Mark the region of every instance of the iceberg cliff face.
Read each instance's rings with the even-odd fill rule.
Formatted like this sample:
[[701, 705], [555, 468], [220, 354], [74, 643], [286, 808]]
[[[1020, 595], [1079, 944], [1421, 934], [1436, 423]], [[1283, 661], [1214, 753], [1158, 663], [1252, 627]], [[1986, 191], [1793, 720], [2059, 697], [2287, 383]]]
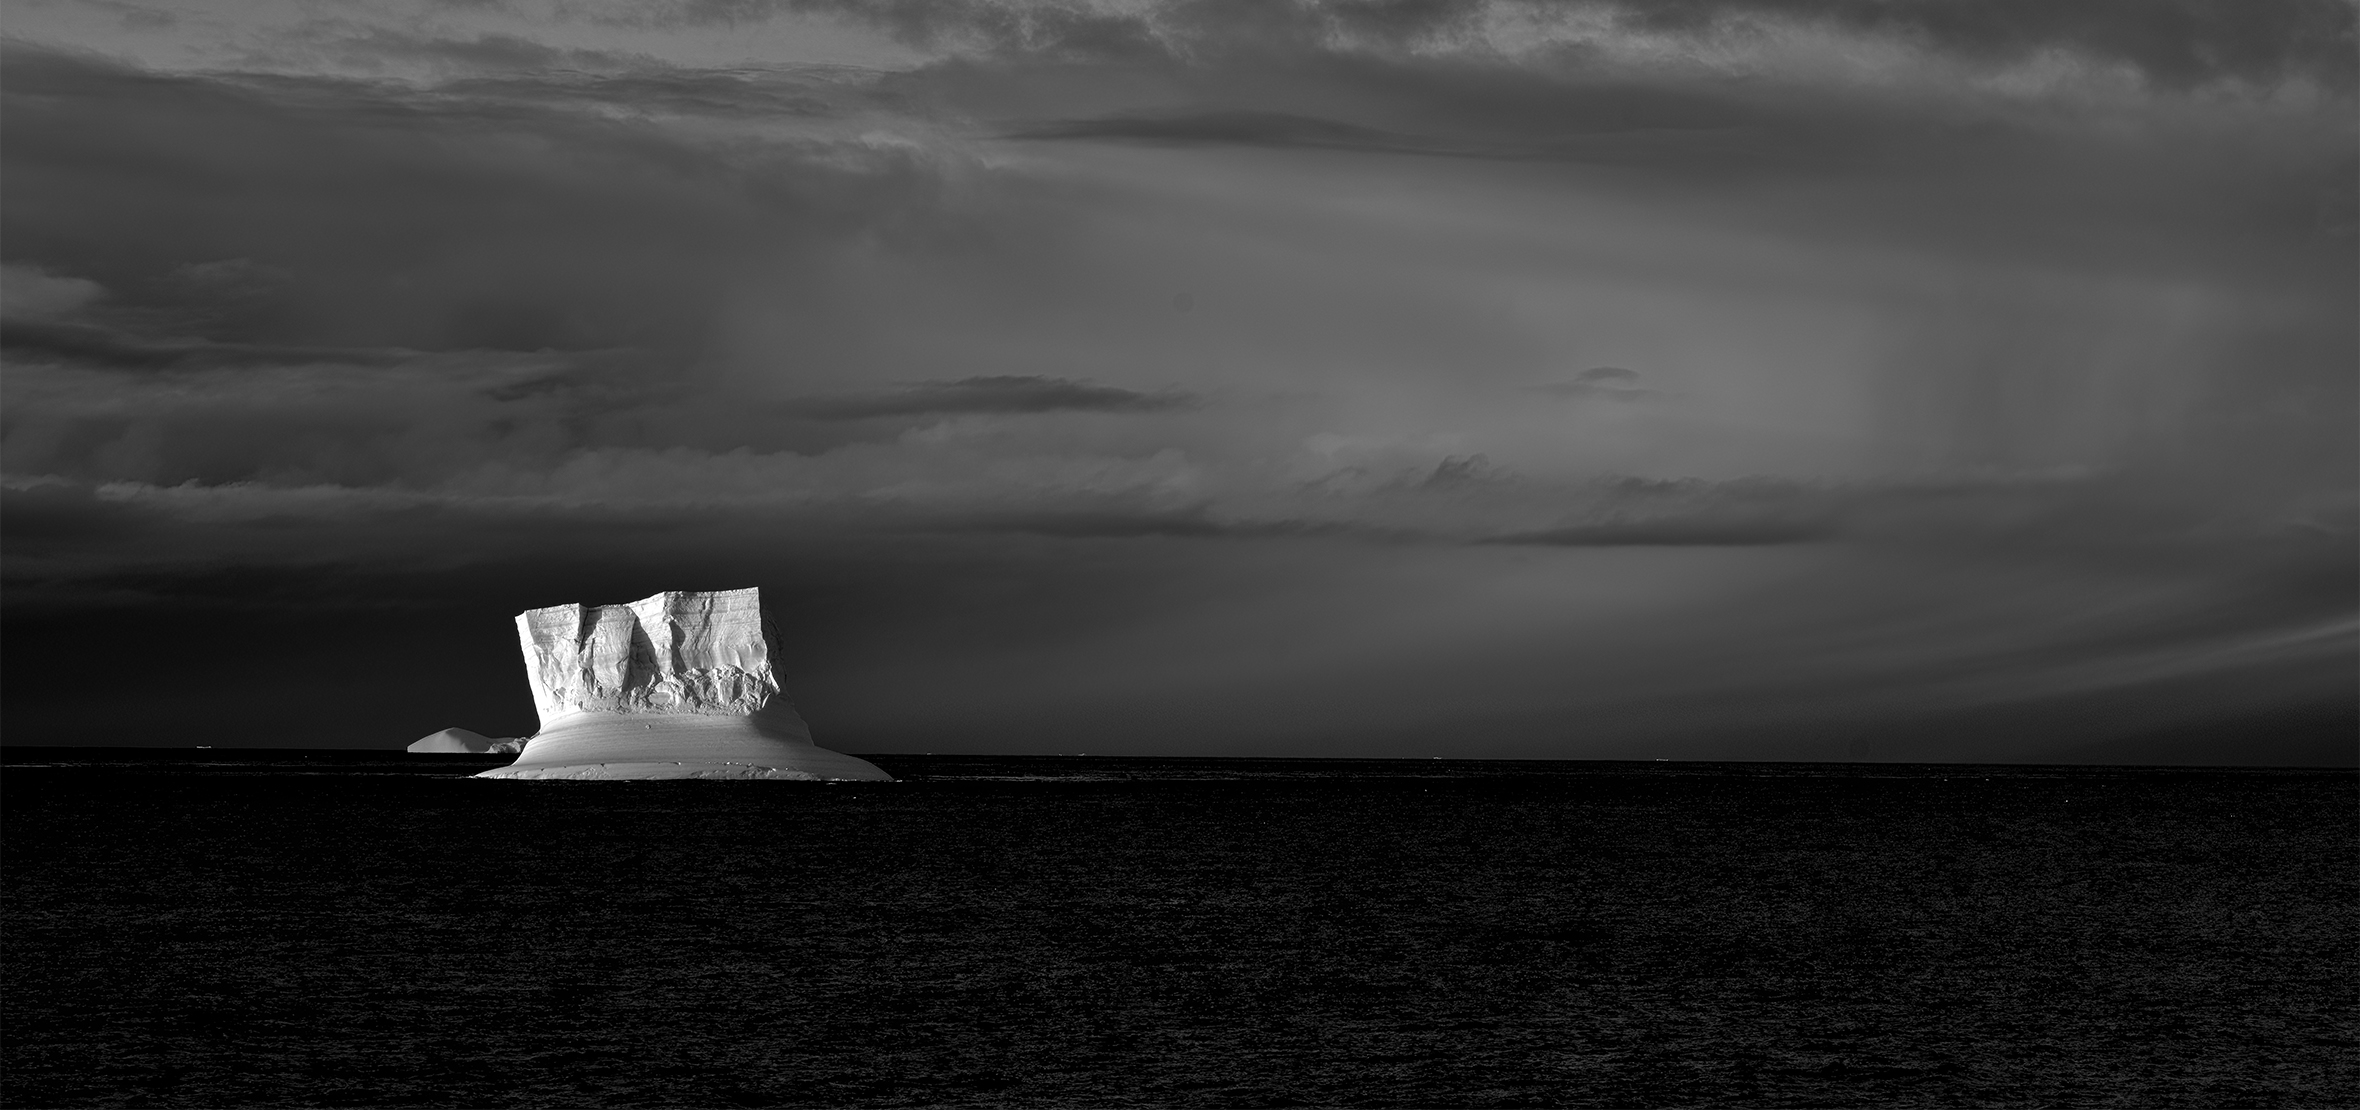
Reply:
[[780, 691], [771, 667], [771, 634], [761, 612], [758, 589], [709, 592], [667, 592], [627, 605], [594, 606], [566, 605], [527, 611], [516, 618], [530, 683], [544, 729], [578, 714], [682, 713], [741, 716], [763, 710]]
[[808, 728], [781, 692], [773, 671], [776, 634], [762, 612], [758, 589], [707, 592], [666, 592], [626, 605], [568, 605], [531, 610], [517, 617], [519, 638], [542, 726], [513, 765], [484, 773], [483, 778], [642, 778], [890, 779], [871, 763], [813, 745]]

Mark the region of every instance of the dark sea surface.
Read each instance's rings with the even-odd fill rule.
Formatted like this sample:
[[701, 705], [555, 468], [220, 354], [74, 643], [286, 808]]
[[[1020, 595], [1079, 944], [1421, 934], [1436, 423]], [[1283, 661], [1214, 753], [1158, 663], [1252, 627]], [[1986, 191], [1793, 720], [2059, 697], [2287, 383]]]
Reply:
[[84, 752], [6, 749], [0, 1096], [9, 1106], [823, 1106], [2349, 1105], [2360, 1090], [2360, 782], [2351, 771], [871, 756], [901, 783], [493, 783], [464, 776], [506, 760], [371, 753]]

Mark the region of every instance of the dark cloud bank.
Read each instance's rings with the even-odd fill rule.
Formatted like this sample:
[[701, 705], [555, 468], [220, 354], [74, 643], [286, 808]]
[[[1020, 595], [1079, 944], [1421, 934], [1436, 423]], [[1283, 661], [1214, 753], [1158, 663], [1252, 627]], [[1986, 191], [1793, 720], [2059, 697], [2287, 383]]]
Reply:
[[[374, 30], [312, 43], [346, 68], [163, 72], [18, 42], [5, 57], [5, 410], [0, 415], [9, 742], [393, 745], [452, 724], [500, 734], [532, 725], [507, 617], [529, 606], [758, 583], [779, 606], [798, 703], [839, 746], [871, 750], [2351, 762], [2356, 715], [2352, 14], [2348, 5], [1723, 3], [1549, 8], [1475, 4], [785, 5], [877, 27], [939, 56], [907, 71], [698, 69], [645, 54]], [[1865, 73], [1762, 48], [1770, 27], [1925, 63]], [[695, 2], [642, 11], [642, 22], [755, 22], [773, 5]], [[351, 75], [421, 58], [443, 68], [426, 83]]]

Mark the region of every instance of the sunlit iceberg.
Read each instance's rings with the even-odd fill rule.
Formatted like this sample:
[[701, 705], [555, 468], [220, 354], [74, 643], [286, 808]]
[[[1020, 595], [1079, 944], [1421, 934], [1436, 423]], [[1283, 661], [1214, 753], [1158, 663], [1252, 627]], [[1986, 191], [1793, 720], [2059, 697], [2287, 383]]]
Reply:
[[777, 654], [775, 629], [762, 613], [758, 589], [665, 592], [627, 605], [565, 605], [527, 611], [517, 618], [520, 642], [542, 726], [513, 763], [478, 777], [520, 779], [668, 779], [889, 780], [890, 776], [870, 762], [815, 746], [807, 726], [780, 690], [772, 665]]

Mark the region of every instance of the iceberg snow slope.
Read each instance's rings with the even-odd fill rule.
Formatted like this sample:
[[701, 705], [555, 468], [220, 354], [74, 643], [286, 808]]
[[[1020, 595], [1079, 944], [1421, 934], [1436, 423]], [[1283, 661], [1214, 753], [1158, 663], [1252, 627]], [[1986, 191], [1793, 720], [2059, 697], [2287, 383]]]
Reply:
[[776, 641], [755, 589], [707, 592], [669, 591], [626, 605], [565, 605], [527, 611], [516, 622], [541, 725], [514, 763], [478, 777], [520, 779], [675, 779], [888, 780], [892, 777], [866, 761], [815, 746], [807, 726], [781, 692], [772, 667]]
[[464, 728], [448, 728], [414, 742], [407, 746], [407, 752], [422, 754], [514, 754], [520, 752], [526, 742], [523, 738], [491, 738]]

